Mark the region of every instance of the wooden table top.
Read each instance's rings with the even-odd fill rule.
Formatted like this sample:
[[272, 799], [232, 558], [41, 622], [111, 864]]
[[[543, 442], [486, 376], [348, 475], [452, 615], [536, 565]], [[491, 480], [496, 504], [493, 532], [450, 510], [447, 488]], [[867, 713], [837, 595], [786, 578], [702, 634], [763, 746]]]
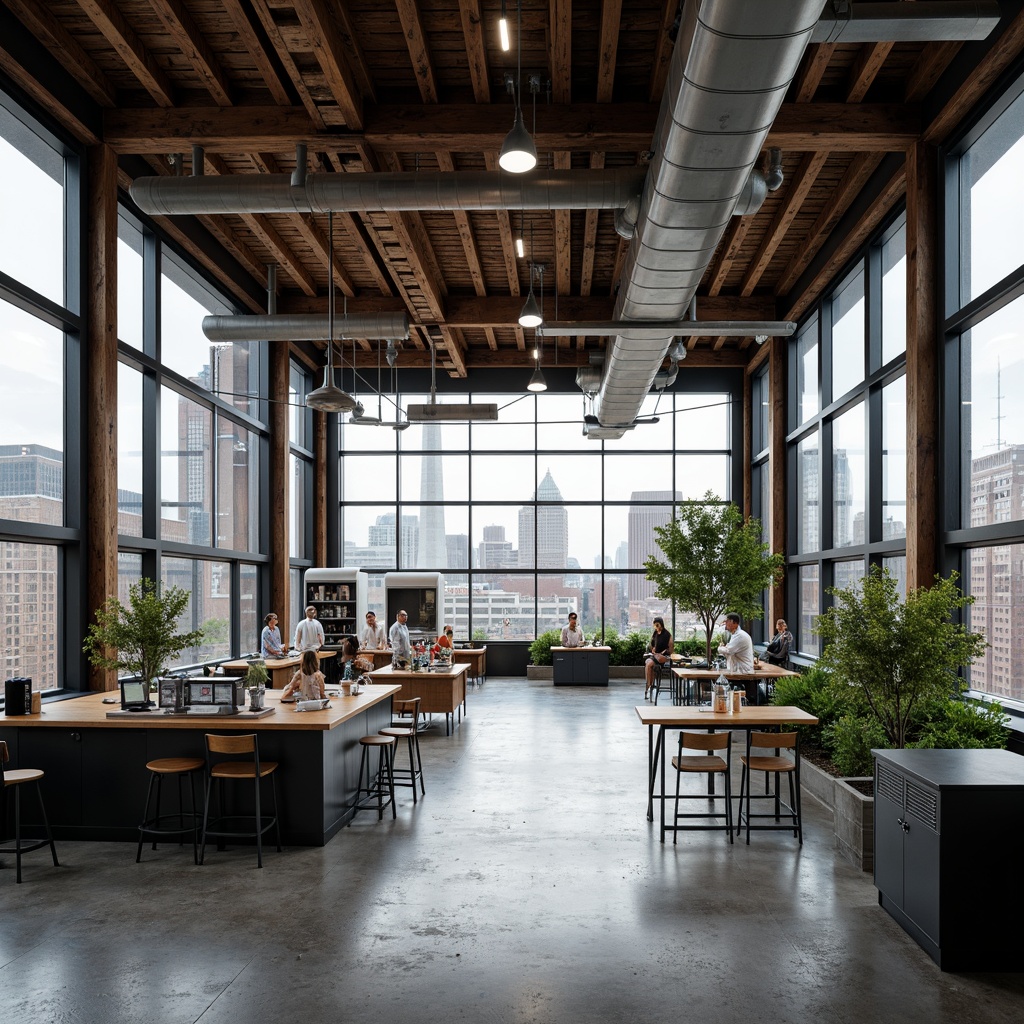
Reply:
[[[285, 658], [277, 659], [265, 659], [266, 668], [271, 671], [298, 667], [301, 661], [301, 653], [296, 653]], [[244, 673], [249, 667], [249, 659], [237, 659], [220, 664], [226, 673]], [[318, 661], [334, 657], [337, 653], [333, 650], [321, 650], [317, 652]]]
[[723, 669], [695, 668], [683, 665], [673, 665], [672, 670], [674, 674], [681, 678], [692, 679], [717, 679], [720, 675], [730, 680], [765, 679], [774, 679], [799, 675], [799, 673], [775, 665], [771, 665], [762, 661], [759, 666], [751, 671], [741, 672], [731, 672]]
[[777, 726], [789, 724], [800, 725], [814, 725], [819, 721], [816, 717], [797, 707], [791, 706], [746, 706], [736, 713], [716, 713], [705, 707], [640, 705], [635, 708], [642, 725], [684, 728], [740, 727]]
[[432, 671], [424, 670], [417, 671], [405, 670], [396, 670], [393, 666], [389, 665], [376, 670], [369, 675], [376, 681], [385, 682], [392, 680], [402, 683], [409, 681], [427, 681], [433, 679], [450, 681], [468, 673], [469, 664], [454, 664], [443, 670]]
[[7, 727], [98, 728], [140, 728], [181, 729], [213, 731], [245, 731], [288, 730], [329, 731], [400, 691], [400, 685], [383, 683], [365, 687], [358, 696], [330, 697], [331, 706], [324, 711], [297, 712], [294, 704], [281, 702], [280, 691], [266, 690], [266, 706], [275, 709], [274, 714], [258, 719], [246, 715], [204, 716], [167, 715], [160, 709], [112, 719], [105, 717], [108, 711], [118, 709], [121, 704], [105, 705], [101, 701], [114, 693], [93, 693], [77, 698], [44, 704], [41, 714], [21, 716], [0, 716], [0, 725]]

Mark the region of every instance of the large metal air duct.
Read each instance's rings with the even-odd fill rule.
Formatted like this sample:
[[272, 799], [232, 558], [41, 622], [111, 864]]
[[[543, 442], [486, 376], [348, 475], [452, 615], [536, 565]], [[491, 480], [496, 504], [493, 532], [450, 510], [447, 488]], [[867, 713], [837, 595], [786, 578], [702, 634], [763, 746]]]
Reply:
[[[654, 141], [655, 154], [644, 189], [636, 231], [627, 255], [613, 318], [629, 321], [681, 321], [742, 194], [820, 14], [824, 0], [793, 0], [787, 3], [766, 3], [761, 0], [706, 0], [703, 4], [685, 3]], [[591, 436], [619, 437], [634, 421], [662, 363], [673, 334], [641, 339], [616, 336], [609, 344], [602, 383], [593, 405], [602, 430], [589, 432]]]
[[[211, 315], [204, 318], [202, 324], [204, 335], [212, 342], [327, 340], [329, 331], [329, 314], [268, 314], [264, 315]], [[352, 339], [383, 340], [393, 339], [404, 340], [409, 338], [409, 319], [406, 313], [378, 313], [374, 314], [351, 314], [335, 318], [334, 328], [335, 340]]]
[[302, 186], [295, 186], [287, 174], [235, 175], [178, 177], [162, 176], [136, 178], [130, 188], [131, 197], [142, 211], [151, 215], [329, 212], [542, 210], [547, 209], [623, 209], [640, 195], [646, 171], [642, 166], [616, 169], [549, 170], [519, 175], [496, 172], [467, 172], [347, 174], [308, 173]]
[[832, 0], [825, 7], [811, 37], [813, 43], [860, 43], [886, 41], [906, 41], [925, 42], [985, 39], [997, 25], [1001, 15], [998, 2], [991, 0], [980, 2], [963, 2], [959, 0], [917, 0], [912, 4], [899, 0], [895, 2], [836, 2]]

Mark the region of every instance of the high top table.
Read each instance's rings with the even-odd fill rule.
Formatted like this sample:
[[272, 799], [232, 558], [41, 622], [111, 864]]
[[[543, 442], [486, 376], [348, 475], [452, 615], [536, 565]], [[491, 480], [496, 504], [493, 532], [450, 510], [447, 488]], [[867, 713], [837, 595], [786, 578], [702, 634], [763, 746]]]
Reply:
[[[763, 681], [768, 682], [781, 678], [797, 676], [799, 673], [762, 661], [752, 671], [740, 672], [732, 672], [720, 669], [694, 668], [684, 664], [676, 664], [673, 657], [672, 673], [679, 681], [680, 685], [678, 689], [681, 694], [684, 687], [687, 691], [687, 703], [691, 700], [694, 688], [705, 682], [712, 684], [722, 675], [731, 683], [756, 684]], [[748, 701], [753, 702], [753, 696], [748, 689], [747, 694]]]
[[[307, 712], [281, 702], [280, 691], [266, 690], [266, 704], [274, 713], [257, 719], [248, 714], [205, 716], [167, 715], [160, 709], [108, 719], [107, 712], [120, 710], [120, 703], [105, 706], [101, 700], [113, 694], [99, 693], [44, 704], [41, 714], [0, 718], [0, 739], [7, 740], [15, 764], [26, 764], [45, 770], [43, 785], [47, 811], [56, 839], [137, 842], [148, 780], [145, 765], [150, 760], [168, 757], [205, 757], [205, 733], [257, 733], [261, 759], [279, 761], [278, 793], [283, 841], [290, 845], [323, 846], [353, 815], [361, 753], [359, 739], [391, 724], [391, 698], [400, 688], [392, 684], [371, 685], [358, 695], [333, 697], [328, 710]], [[170, 786], [164, 794], [167, 814], [176, 810], [176, 795]]]
[[389, 665], [373, 672], [370, 677], [376, 683], [396, 683], [400, 688], [395, 695], [396, 700], [420, 697], [420, 714], [441, 713], [445, 714], [446, 735], [449, 735], [454, 725], [454, 717], [457, 711], [459, 723], [466, 708], [466, 679], [468, 664], [453, 664], [449, 668], [440, 671], [418, 670], [397, 670]]
[[[731, 730], [751, 731], [787, 725], [811, 725], [819, 722], [816, 717], [799, 708], [791, 706], [747, 706], [735, 713], [715, 713], [708, 708], [671, 706], [642, 705], [635, 708], [641, 723], [648, 727], [649, 756], [648, 801], [647, 818], [653, 822], [653, 805], [655, 798], [661, 802], [661, 833], [663, 839], [665, 830], [665, 729], [670, 728], [680, 729]], [[714, 777], [709, 775], [709, 793], [713, 795]], [[655, 786], [660, 770], [660, 794], [655, 794]]]

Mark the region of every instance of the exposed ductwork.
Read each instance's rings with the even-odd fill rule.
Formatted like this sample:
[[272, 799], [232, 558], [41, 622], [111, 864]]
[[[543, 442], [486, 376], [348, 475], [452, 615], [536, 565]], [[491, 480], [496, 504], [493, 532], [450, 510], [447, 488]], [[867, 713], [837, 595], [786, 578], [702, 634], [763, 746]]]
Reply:
[[[204, 317], [202, 327], [205, 337], [212, 342], [326, 340], [329, 332], [329, 314], [276, 314], [264, 315], [212, 315]], [[409, 319], [406, 313], [377, 313], [373, 314], [349, 314], [334, 321], [335, 339], [406, 340], [409, 336]]]
[[496, 172], [439, 172], [356, 174], [306, 173], [303, 184], [294, 186], [292, 176], [281, 174], [198, 176], [154, 176], [137, 178], [130, 187], [130, 195], [142, 212], [152, 215], [333, 212], [534, 210], [541, 209], [597, 209], [622, 210], [637, 202], [647, 172], [643, 166], [613, 169], [550, 170], [519, 175]]
[[960, 0], [917, 0], [912, 5], [900, 0], [885, 2], [852, 2], [848, 0], [828, 0], [811, 37], [811, 42], [852, 44], [885, 41], [921, 41], [926, 42], [985, 39], [997, 25], [1001, 16], [998, 2], [991, 0], [980, 2]]
[[[822, 8], [823, 0], [794, 0], [786, 4], [749, 0], [707, 0], [702, 4], [685, 2], [655, 136], [655, 154], [644, 189], [636, 232], [627, 255], [613, 319], [680, 321], [743, 193], [751, 181], [753, 167], [801, 59]], [[601, 431], [589, 430], [589, 436], [618, 437], [632, 425], [662, 363], [673, 334], [641, 340], [616, 335], [609, 345], [602, 382], [593, 404]]]

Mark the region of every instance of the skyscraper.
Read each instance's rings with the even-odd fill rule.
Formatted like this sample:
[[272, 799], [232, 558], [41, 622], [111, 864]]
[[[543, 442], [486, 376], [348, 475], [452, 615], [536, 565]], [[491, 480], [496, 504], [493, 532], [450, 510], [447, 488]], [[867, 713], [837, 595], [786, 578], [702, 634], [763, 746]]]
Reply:
[[537, 507], [525, 506], [519, 512], [518, 560], [520, 567], [532, 567], [535, 549], [536, 551], [536, 568], [563, 569], [567, 568], [568, 548], [568, 515], [560, 492], [548, 469], [536, 492]]
[[[628, 534], [628, 563], [631, 567], [642, 568], [648, 557], [661, 554], [654, 531], [654, 527], [667, 525], [673, 514], [672, 502], [681, 500], [680, 492], [660, 491], [632, 492], [627, 524]], [[637, 573], [629, 576], [629, 598], [630, 602], [646, 600], [655, 596], [655, 585]], [[639, 503], [663, 502], [663, 505]]]
[[425, 503], [444, 501], [440, 425], [435, 423], [424, 423], [423, 428], [423, 453], [421, 467], [421, 484], [420, 495], [423, 505], [420, 510], [418, 562], [406, 564], [406, 568], [444, 569], [448, 567], [444, 507]]

